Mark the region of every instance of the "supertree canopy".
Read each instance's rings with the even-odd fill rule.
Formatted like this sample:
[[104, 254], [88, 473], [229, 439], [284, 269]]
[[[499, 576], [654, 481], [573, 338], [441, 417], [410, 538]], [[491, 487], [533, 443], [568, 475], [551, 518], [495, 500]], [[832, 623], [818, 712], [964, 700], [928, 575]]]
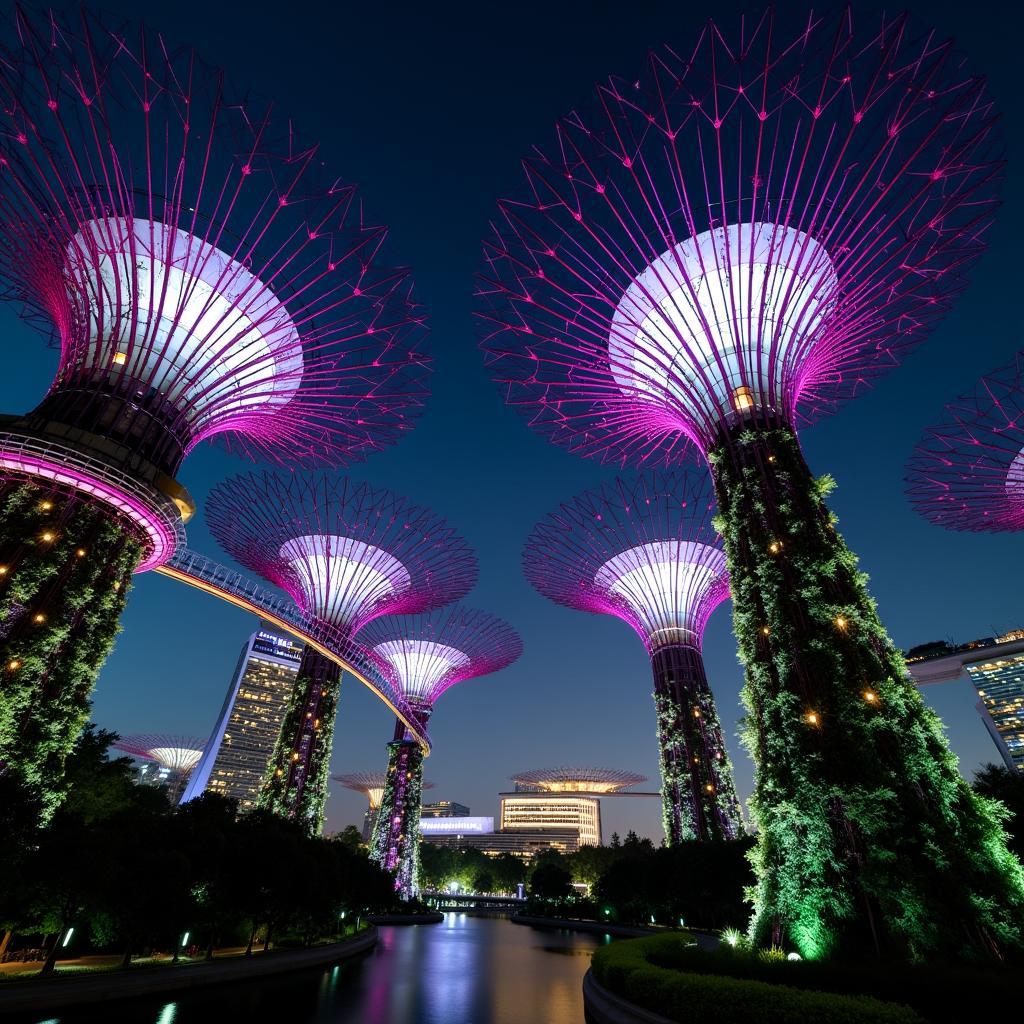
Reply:
[[546, 792], [570, 792], [612, 794], [621, 792], [646, 781], [646, 776], [622, 770], [598, 768], [557, 767], [521, 772], [510, 777], [519, 789]]
[[166, 771], [167, 794], [172, 803], [177, 803], [183, 791], [189, 775], [201, 759], [207, 741], [197, 738], [168, 735], [147, 735], [122, 736], [112, 743], [112, 747], [142, 760], [153, 762]]
[[17, 10], [0, 33], [0, 289], [55, 341], [61, 357], [50, 391], [31, 412], [0, 421], [0, 561], [9, 568], [0, 586], [0, 664], [5, 665], [0, 755], [52, 807], [65, 755], [86, 716], [88, 695], [115, 634], [132, 572], [161, 564], [172, 555], [194, 503], [175, 477], [185, 453], [208, 437], [263, 459], [345, 464], [393, 440], [423, 400], [426, 360], [417, 350], [422, 327], [405, 272], [380, 263], [385, 230], [367, 223], [353, 189], [327, 173], [317, 150], [267, 103], [231, 93], [221, 74], [147, 30], [110, 24], [90, 13]]
[[1001, 165], [985, 83], [966, 69], [949, 42], [913, 30], [906, 17], [868, 16], [862, 28], [846, 10], [831, 16], [807, 15], [795, 26], [771, 10], [728, 31], [709, 23], [691, 48], [653, 51], [640, 75], [604, 82], [590, 113], [574, 113], [559, 124], [555, 142], [525, 161], [526, 188], [500, 205], [480, 283], [484, 351], [510, 402], [529, 414], [534, 427], [581, 453], [608, 460], [671, 462], [690, 441], [705, 454], [714, 477], [741, 657], [746, 667], [747, 738], [758, 769], [753, 809], [759, 834], [753, 939], [761, 945], [793, 943], [804, 957], [869, 952], [899, 959], [935, 955], [989, 955], [1019, 944], [1024, 892], [1019, 866], [1006, 852], [996, 808], [975, 796], [959, 775], [937, 719], [922, 703], [824, 503], [827, 486], [813, 480], [794, 428], [857, 392], [927, 333], [964, 285], [996, 206]]
[[714, 698], [707, 681], [701, 651], [708, 616], [730, 595], [723, 541], [712, 524], [715, 497], [707, 473], [696, 466], [685, 472], [658, 474], [632, 481], [621, 479], [567, 503], [539, 523], [527, 541], [523, 559], [526, 577], [544, 596], [569, 607], [617, 616], [630, 624], [643, 640], [652, 661], [662, 786], [665, 841], [734, 839], [742, 834], [742, 817]]
[[[368, 806], [364, 818], [363, 839], [366, 843], [371, 836], [386, 783], [386, 774], [382, 772], [362, 772], [358, 773], [331, 775], [333, 780], [348, 789], [361, 793], [367, 798]], [[432, 782], [423, 780], [420, 786], [421, 790], [428, 790], [435, 787]]]
[[1017, 354], [1013, 363], [982, 378], [974, 388], [947, 406], [940, 422], [928, 430], [916, 449], [908, 467], [907, 490], [913, 507], [929, 521], [949, 529], [979, 531], [1015, 531], [1024, 528], [1024, 354]]
[[[496, 672], [514, 662], [521, 655], [522, 643], [517, 633], [505, 622], [489, 614], [456, 604], [433, 614], [409, 615], [376, 619], [360, 630], [357, 638], [384, 670], [392, 673], [422, 723], [427, 723], [437, 699], [456, 683]], [[390, 744], [386, 783], [376, 818], [370, 848], [371, 857], [395, 875], [396, 891], [406, 899], [418, 893], [419, 841], [423, 752], [399, 720]]]
[[[336, 645], [363, 663], [363, 643], [352, 640], [356, 631], [381, 615], [423, 612], [466, 595], [476, 581], [476, 559], [462, 537], [433, 513], [387, 491], [328, 475], [279, 474], [266, 471], [237, 476], [213, 488], [206, 506], [206, 518], [213, 536], [235, 560], [286, 591], [309, 618], [329, 629]], [[341, 673], [340, 666], [306, 646], [260, 799], [262, 805], [306, 823], [313, 832], [321, 829]]]

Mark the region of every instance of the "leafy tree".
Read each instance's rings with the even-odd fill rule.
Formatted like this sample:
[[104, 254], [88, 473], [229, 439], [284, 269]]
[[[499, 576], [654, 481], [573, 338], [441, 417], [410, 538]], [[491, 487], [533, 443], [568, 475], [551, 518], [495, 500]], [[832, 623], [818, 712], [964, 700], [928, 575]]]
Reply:
[[564, 900], [571, 894], [571, 874], [560, 864], [549, 860], [538, 865], [534, 870], [530, 878], [529, 889], [531, 897], [551, 902]]
[[981, 795], [1001, 802], [1009, 813], [1004, 825], [1010, 836], [1009, 846], [1018, 857], [1024, 858], [1024, 771], [1011, 769], [1003, 765], [987, 764], [975, 775], [974, 790]]
[[492, 874], [486, 870], [477, 874], [473, 883], [473, 890], [477, 893], [490, 893], [494, 891], [494, 878]]

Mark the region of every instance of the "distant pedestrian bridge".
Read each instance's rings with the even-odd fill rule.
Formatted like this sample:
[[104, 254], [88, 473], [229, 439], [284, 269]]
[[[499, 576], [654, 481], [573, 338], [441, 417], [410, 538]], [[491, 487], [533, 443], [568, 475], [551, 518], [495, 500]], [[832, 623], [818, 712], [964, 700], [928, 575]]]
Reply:
[[522, 910], [526, 903], [526, 899], [510, 896], [492, 896], [461, 893], [423, 891], [420, 896], [442, 911], [511, 912]]

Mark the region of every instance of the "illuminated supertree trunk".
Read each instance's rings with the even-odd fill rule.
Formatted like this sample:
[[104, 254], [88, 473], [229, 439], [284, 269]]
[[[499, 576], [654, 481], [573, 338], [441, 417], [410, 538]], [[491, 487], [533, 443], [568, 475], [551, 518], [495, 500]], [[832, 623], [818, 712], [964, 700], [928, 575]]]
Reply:
[[731, 840], [743, 835], [742, 817], [715, 702], [705, 674], [701, 645], [708, 617], [729, 595], [725, 553], [712, 522], [714, 507], [711, 483], [701, 466], [684, 472], [656, 475], [630, 482], [622, 479], [567, 503], [539, 523], [527, 541], [523, 566], [527, 577], [542, 594], [559, 603], [592, 612], [615, 615], [630, 624], [643, 641], [651, 659], [662, 784], [664, 836], [669, 845], [691, 840]]
[[[0, 194], [0, 287], [59, 347], [59, 366], [47, 394], [29, 411], [0, 423], [0, 508], [12, 569], [0, 583], [0, 604], [10, 615], [0, 641], [0, 664], [13, 665], [0, 693], [0, 763], [32, 786], [42, 786], [48, 808], [58, 799], [62, 762], [88, 709], [89, 694], [116, 632], [130, 573], [159, 567], [173, 556], [195, 504], [175, 477], [191, 448], [208, 439], [278, 462], [340, 465], [360, 458], [404, 432], [424, 395], [425, 358], [415, 350], [422, 326], [405, 273], [379, 265], [384, 229], [368, 226], [353, 190], [324, 170], [315, 145], [304, 141], [264, 103], [230, 95], [221, 74], [155, 34], [92, 14], [16, 9], [0, 23], [0, 135], [5, 139]], [[66, 517], [57, 541], [20, 552], [24, 530], [36, 525], [21, 507], [51, 501]], [[46, 627], [27, 635], [19, 609], [33, 604], [28, 625]], [[108, 578], [120, 588], [112, 598], [101, 584]]]
[[[435, 613], [377, 618], [359, 630], [356, 638], [384, 671], [390, 674], [413, 708], [418, 721], [425, 726], [439, 697], [457, 683], [499, 671], [519, 658], [522, 648], [520, 637], [509, 625], [494, 616], [458, 605], [452, 605]], [[370, 847], [371, 857], [394, 875], [396, 890], [405, 900], [418, 894], [419, 854], [419, 822], [421, 806], [423, 752], [398, 721], [393, 740], [388, 745], [388, 770]]]
[[301, 821], [313, 835], [321, 834], [335, 721], [341, 682], [341, 666], [307, 647], [302, 656], [294, 686], [258, 800], [258, 806]]
[[[462, 597], [476, 581], [476, 559], [463, 539], [435, 514], [390, 492], [332, 476], [263, 473], [236, 477], [217, 486], [207, 500], [206, 513], [212, 534], [234, 558], [288, 592], [300, 609], [360, 661], [365, 657], [361, 642], [353, 642], [355, 632], [381, 615], [426, 610]], [[262, 806], [304, 823], [316, 835], [322, 826], [341, 675], [336, 663], [306, 647], [258, 802]]]
[[654, 699], [658, 726], [659, 754], [662, 781], [663, 823], [666, 843], [673, 845], [684, 840], [725, 840], [738, 838], [743, 833], [742, 818], [732, 778], [731, 765], [725, 745], [714, 699], [707, 682], [701, 651], [693, 646], [674, 645], [656, 650], [652, 656], [654, 679]]
[[851, 13], [799, 16], [770, 10], [730, 33], [709, 22], [692, 48], [653, 50], [641, 75], [603, 82], [593, 112], [577, 111], [559, 123], [557, 144], [524, 162], [529, 187], [503, 204], [487, 248], [481, 286], [488, 358], [510, 401], [530, 413], [534, 427], [583, 454], [616, 461], [673, 462], [693, 443], [711, 465], [732, 588], [736, 632], [747, 675], [748, 742], [756, 763], [757, 884], [752, 934], [759, 943], [793, 944], [803, 956], [996, 957], [1023, 946], [1024, 872], [1006, 848], [998, 807], [974, 795], [881, 624], [853, 557], [841, 540], [801, 452], [795, 429], [860, 391], [926, 335], [963, 288], [997, 206], [1002, 152], [993, 130], [996, 116], [983, 79], [969, 73], [950, 41], [914, 29], [907, 15], [864, 19]]
[[386, 870], [394, 873], [396, 891], [406, 899], [419, 893], [419, 825], [423, 779], [423, 752], [419, 744], [407, 736], [404, 724], [397, 722], [394, 740], [388, 744], [388, 762], [384, 790], [377, 814], [370, 846], [370, 856]]
[[3, 659], [0, 710], [0, 762], [16, 766], [27, 793], [39, 803], [42, 818], [48, 817], [63, 797], [62, 778], [64, 761], [88, 716], [93, 682], [114, 641], [134, 570], [142, 556], [143, 546], [131, 528], [77, 495], [15, 481], [0, 482], [0, 645]]

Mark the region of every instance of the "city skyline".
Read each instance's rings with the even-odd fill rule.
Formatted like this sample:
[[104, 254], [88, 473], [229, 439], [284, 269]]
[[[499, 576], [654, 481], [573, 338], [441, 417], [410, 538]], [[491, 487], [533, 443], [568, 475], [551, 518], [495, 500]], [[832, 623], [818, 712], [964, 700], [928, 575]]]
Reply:
[[[517, 157], [534, 141], [550, 141], [544, 126], [584, 97], [590, 81], [612, 70], [627, 72], [643, 57], [641, 42], [671, 41], [693, 32], [696, 14], [657, 32], [651, 7], [622, 39], [586, 40], [585, 53], [555, 75], [550, 67], [530, 109], [517, 113], [512, 137], [463, 155], [474, 159], [471, 201], [448, 238], [442, 213], [416, 210], [402, 183], [426, 178], [429, 160], [418, 154], [408, 172], [395, 173], [396, 154], [418, 149], [409, 139], [367, 138], [365, 116], [324, 131], [331, 101], [315, 102], [305, 130], [326, 136], [334, 163], [363, 186], [376, 216], [392, 225], [391, 256], [412, 266], [431, 320], [437, 361], [432, 392], [421, 421], [397, 448], [374, 457], [350, 475], [438, 508], [481, 554], [481, 581], [469, 600], [506, 618], [524, 634], [524, 660], [493, 680], [460, 688], [433, 729], [437, 752], [427, 766], [439, 796], [487, 809], [502, 781], [525, 763], [552, 761], [625, 763], [656, 777], [646, 661], [627, 626], [554, 608], [532, 593], [519, 571], [518, 552], [532, 522], [565, 496], [609, 480], [617, 470], [581, 462], [533, 437], [485, 377], [469, 316], [472, 271], [491, 202], [511, 178]], [[921, 431], [962, 388], [961, 377], [977, 377], [1014, 356], [1013, 309], [1000, 294], [1011, 282], [1006, 253], [1022, 214], [1010, 166], [1005, 207], [971, 286], [933, 337], [869, 395], [801, 435], [813, 470], [832, 472], [840, 486], [831, 499], [845, 534], [860, 555], [894, 639], [904, 649], [933, 639], [1001, 633], [1020, 623], [1011, 580], [991, 582], [989, 568], [1013, 563], [1014, 537], [956, 536], [917, 520], [902, 495], [902, 466]], [[99, 677], [93, 719], [124, 734], [150, 728], [203, 735], [213, 724], [241, 642], [256, 626], [255, 618], [153, 575], [137, 579], [115, 652]], [[735, 739], [740, 677], [727, 607], [711, 617], [704, 653], [743, 799], [750, 793], [750, 761]], [[362, 687], [348, 686], [339, 717], [333, 772], [376, 766], [390, 713]], [[966, 774], [998, 756], [974, 711], [975, 691], [965, 679], [924, 692], [945, 722]], [[19, 411], [43, 390], [53, 358], [6, 309], [4, 327], [25, 341], [19, 367], [0, 384], [4, 410]], [[998, 38], [986, 40], [965, 24], [957, 34], [973, 65], [988, 70], [1006, 117], [1008, 147], [1014, 149], [1015, 113]], [[245, 467], [217, 450], [196, 450], [182, 477], [201, 506], [210, 484]], [[260, 92], [317, 94], [284, 26], [284, 51], [294, 55], [297, 82], [248, 66], [244, 79]], [[233, 39], [222, 37], [208, 58], [237, 67], [247, 46], [271, 46], [269, 23], [258, 19]], [[360, 822], [362, 797], [333, 789], [328, 804], [328, 829]], [[148, 662], [146, 651], [169, 641], [184, 642], [197, 671]], [[181, 15], [156, 8], [148, 22], [176, 39], [188, 36]], [[614, 809], [635, 819], [636, 831], [658, 838], [657, 809]], [[402, 98], [400, 88], [387, 86], [373, 118], [386, 124]], [[428, 131], [429, 102], [454, 83], [443, 75], [414, 106]], [[190, 545], [209, 555], [217, 552], [197, 519], [189, 526]], [[929, 13], [941, 30], [952, 30], [951, 4]], [[417, 30], [408, 25], [396, 44], [411, 50]], [[509, 83], [487, 80], [493, 104]], [[608, 808], [604, 832], [625, 831]], [[439, 42], [450, 16], [441, 15], [435, 31]], [[429, 261], [431, 242], [442, 250], [435, 266]], [[366, 73], [360, 63], [335, 75]], [[525, 44], [525, 30], [507, 45]], [[538, 51], [557, 42], [535, 41]]]

